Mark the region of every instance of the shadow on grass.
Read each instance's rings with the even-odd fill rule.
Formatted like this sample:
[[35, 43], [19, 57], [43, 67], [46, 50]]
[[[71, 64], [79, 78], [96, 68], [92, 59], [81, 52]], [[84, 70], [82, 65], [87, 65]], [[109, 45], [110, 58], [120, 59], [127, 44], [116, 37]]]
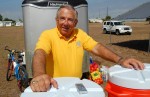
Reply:
[[149, 40], [130, 40], [132, 41], [128, 41], [117, 43], [112, 43], [112, 45], [117, 45], [118, 46], [125, 47], [138, 50], [148, 52], [149, 42]]

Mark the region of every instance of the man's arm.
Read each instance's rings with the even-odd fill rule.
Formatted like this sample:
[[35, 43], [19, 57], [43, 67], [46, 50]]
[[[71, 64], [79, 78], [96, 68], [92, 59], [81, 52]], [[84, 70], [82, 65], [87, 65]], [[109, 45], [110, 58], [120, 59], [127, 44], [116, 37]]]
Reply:
[[39, 49], [35, 51], [32, 62], [33, 75], [33, 79], [31, 81], [30, 86], [32, 90], [32, 91], [37, 92], [44, 92], [49, 90], [52, 84], [54, 86], [52, 87], [58, 88], [58, 86], [57, 82], [53, 79], [47, 74], [46, 73], [46, 54], [44, 50], [40, 49]]
[[102, 58], [115, 63], [119, 64], [124, 67], [129, 68], [140, 69], [144, 69], [144, 64], [138, 60], [137, 60], [133, 58], [123, 58], [120, 56], [116, 54], [110, 50], [100, 43], [99, 43], [93, 48], [92, 53], [100, 57], [102, 57]]
[[92, 53], [102, 58], [112, 62], [117, 63], [120, 58], [123, 58], [119, 56], [110, 50], [100, 43], [99, 43], [93, 48]]
[[41, 49], [37, 49], [39, 50], [36, 50], [33, 57], [33, 59], [32, 63], [33, 61], [32, 66], [33, 70], [32, 68], [33, 72], [33, 77], [35, 77], [39, 75], [46, 74], [46, 65], [45, 67], [46, 63], [46, 54], [44, 50]]

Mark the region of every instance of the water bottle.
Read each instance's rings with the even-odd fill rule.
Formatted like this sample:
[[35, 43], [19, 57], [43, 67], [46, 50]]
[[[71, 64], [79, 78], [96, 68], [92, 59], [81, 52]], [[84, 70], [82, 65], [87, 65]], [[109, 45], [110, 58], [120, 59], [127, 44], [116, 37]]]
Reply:
[[108, 67], [104, 66], [102, 66], [102, 68], [100, 70], [102, 74], [102, 78], [104, 82], [107, 82], [108, 78]]

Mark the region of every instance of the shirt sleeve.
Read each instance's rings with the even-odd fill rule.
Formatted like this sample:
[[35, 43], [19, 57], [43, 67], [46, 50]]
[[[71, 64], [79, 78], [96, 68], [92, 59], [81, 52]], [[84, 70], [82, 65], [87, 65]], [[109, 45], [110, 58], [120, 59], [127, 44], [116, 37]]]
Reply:
[[51, 40], [49, 36], [49, 32], [48, 34], [49, 31], [47, 30], [43, 32], [42, 33], [39, 38], [37, 43], [36, 44], [35, 50], [40, 49], [44, 50], [48, 55], [51, 51]]
[[88, 51], [90, 51], [96, 46], [98, 42], [93, 39], [93, 38], [88, 35], [87, 34], [87, 33], [81, 30], [82, 31], [81, 35], [82, 33], [81, 38], [83, 46], [84, 49]]

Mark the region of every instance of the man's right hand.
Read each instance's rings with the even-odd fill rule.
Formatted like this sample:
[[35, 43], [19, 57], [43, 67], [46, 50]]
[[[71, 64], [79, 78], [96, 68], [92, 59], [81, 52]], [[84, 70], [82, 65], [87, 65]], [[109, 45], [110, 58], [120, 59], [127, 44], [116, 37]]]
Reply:
[[58, 84], [57, 84], [56, 80], [55, 80], [48, 75], [46, 74], [45, 74], [38, 76], [34, 77], [31, 81], [30, 86], [33, 92], [44, 92], [48, 91], [51, 87], [52, 84], [54, 88], [58, 88]]

